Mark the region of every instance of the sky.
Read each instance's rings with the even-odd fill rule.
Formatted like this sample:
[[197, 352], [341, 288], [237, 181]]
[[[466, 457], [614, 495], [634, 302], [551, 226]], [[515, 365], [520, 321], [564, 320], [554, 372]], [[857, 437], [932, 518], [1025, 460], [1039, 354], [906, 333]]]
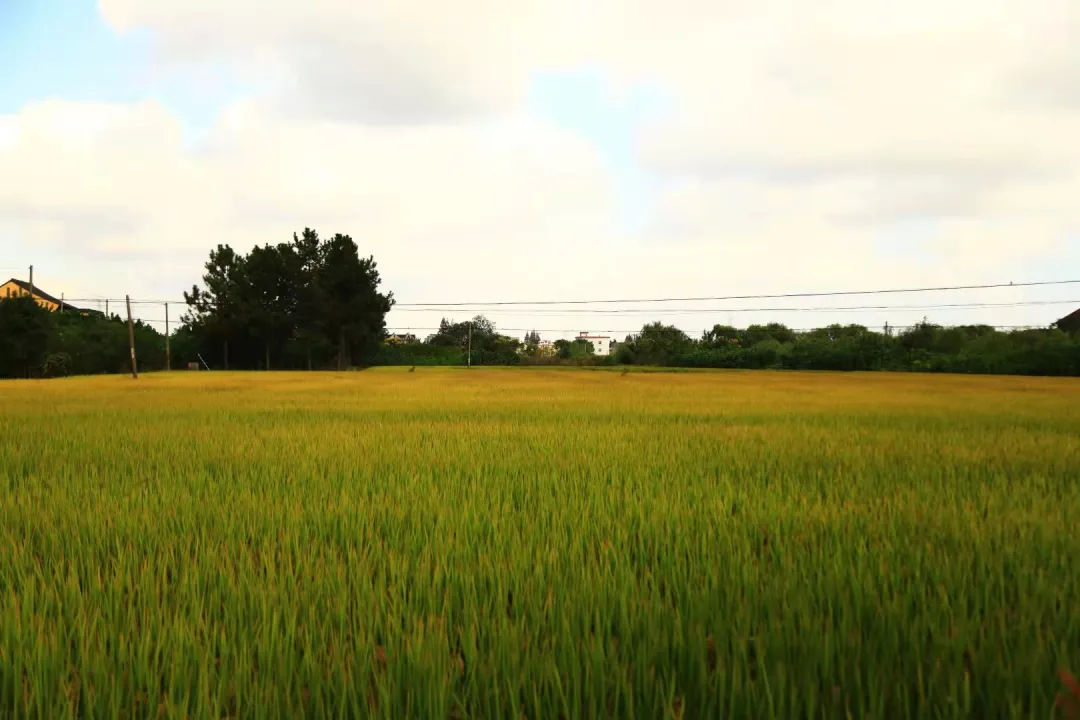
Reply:
[[[305, 227], [350, 234], [378, 263], [384, 286], [401, 303], [388, 317], [389, 328], [424, 335], [444, 316], [460, 320], [482, 311], [513, 336], [533, 327], [550, 340], [588, 331], [623, 335], [654, 319], [674, 323], [694, 336], [712, 325], [778, 321], [800, 329], [840, 322], [900, 326], [927, 319], [942, 324], [1045, 325], [1080, 306], [1080, 284], [874, 296], [419, 310], [405, 303], [697, 297], [1080, 280], [1080, 6], [1075, 0], [590, 0], [461, 0], [448, 6], [424, 0], [233, 0], [0, 0], [0, 276], [25, 277], [32, 263], [37, 286], [64, 297], [178, 300], [200, 277], [209, 249], [222, 242], [244, 252], [257, 244], [283, 242]], [[139, 304], [137, 315], [160, 324], [163, 308]]]

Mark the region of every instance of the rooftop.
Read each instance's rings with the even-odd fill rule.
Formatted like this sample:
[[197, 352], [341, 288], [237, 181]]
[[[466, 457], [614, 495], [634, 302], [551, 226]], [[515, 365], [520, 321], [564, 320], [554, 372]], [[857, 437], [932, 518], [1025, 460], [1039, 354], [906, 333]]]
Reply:
[[29, 293], [39, 298], [63, 307], [63, 309], [76, 310], [81, 310], [74, 306], [55, 297], [44, 291], [38, 286], [31, 286], [28, 282], [15, 278], [10, 278], [8, 282], [14, 284]]
[[1076, 328], [1080, 328], [1080, 309], [1078, 309], [1058, 320], [1053, 324], [1057, 327], [1064, 330], [1070, 330]]

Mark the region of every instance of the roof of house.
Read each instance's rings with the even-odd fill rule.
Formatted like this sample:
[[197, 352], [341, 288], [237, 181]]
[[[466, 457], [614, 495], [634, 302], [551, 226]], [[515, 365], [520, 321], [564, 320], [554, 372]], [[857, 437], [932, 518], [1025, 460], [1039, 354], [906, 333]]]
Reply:
[[62, 306], [66, 309], [79, 310], [76, 307], [60, 300], [45, 292], [38, 286], [31, 286], [28, 282], [14, 278], [10, 278], [8, 282], [12, 283], [25, 290], [42, 299]]
[[1063, 327], [1075, 325], [1080, 325], [1080, 308], [1061, 318], [1054, 323], [1058, 327]]

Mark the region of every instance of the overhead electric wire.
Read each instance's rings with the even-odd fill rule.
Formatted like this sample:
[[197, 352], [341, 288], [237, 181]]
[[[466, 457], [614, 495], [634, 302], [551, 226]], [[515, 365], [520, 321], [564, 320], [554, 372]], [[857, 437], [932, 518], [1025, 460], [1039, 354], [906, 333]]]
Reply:
[[[656, 303], [686, 301], [711, 301], [824, 297], [910, 293], [988, 289], [996, 289], [1080, 284], [1080, 279], [1020, 282], [923, 287], [788, 293], [682, 297], [560, 300], [459, 302], [395, 302], [394, 308], [423, 308], [464, 307], [534, 305], [567, 305], [633, 303]], [[125, 298], [92, 297], [88, 298], [67, 298], [66, 302], [123, 302]], [[132, 304], [161, 304], [166, 303], [187, 304], [184, 299], [132, 300]]]
[[[562, 314], [608, 314], [613, 315], [630, 314], [717, 313], [759, 312], [829, 312], [883, 310], [973, 309], [989, 307], [1012, 307], [1034, 305], [1077, 304], [1080, 300], [1041, 300], [994, 303], [980, 302], [936, 304], [928, 305], [878, 305], [799, 307], [762, 307], [740, 308], [731, 307], [711, 308], [625, 308], [612, 310], [602, 309], [558, 309], [506, 310], [502, 309], [484, 310], [489, 314], [499, 313], [528, 314], [537, 314], [549, 317], [558, 316]], [[461, 308], [409, 308], [401, 308], [400, 312], [459, 312]]]
[[[106, 302], [119, 303], [125, 303], [126, 297], [113, 298], [99, 297], [89, 297], [87, 298], [65, 298], [65, 302], [89, 302], [102, 303]], [[162, 299], [156, 300], [142, 300], [130, 299], [131, 305], [150, 304], [159, 305], [167, 303], [174, 304], [183, 305], [187, 304], [185, 300], [166, 300]]]
[[[496, 333], [507, 332], [527, 332], [568, 333], [581, 332], [576, 328], [565, 328], [561, 329], [528, 327], [514, 328], [502, 328], [496, 327]], [[953, 327], [978, 326], [998, 329], [1046, 329], [1041, 325], [995, 325], [970, 324], [963, 326], [949, 326]], [[589, 331], [588, 335], [592, 336], [598, 333], [616, 333], [639, 334], [643, 331], [641, 327], [631, 329], [597, 329]], [[652, 330], [662, 332], [679, 332], [689, 335], [693, 333], [707, 332], [713, 328], [691, 329], [687, 330], [673, 327], [660, 327]], [[867, 329], [883, 329], [900, 330], [914, 328], [921, 325], [863, 325], [857, 325]], [[388, 326], [387, 331], [399, 331], [422, 330], [436, 331], [442, 328], [435, 326], [428, 327], [406, 326]], [[819, 330], [828, 330], [828, 326], [811, 328], [785, 328], [793, 332], [809, 332]]]
[[[464, 302], [420, 303], [395, 303], [390, 312], [474, 312], [492, 314], [535, 315], [542, 317], [583, 317], [591, 315], [613, 318], [621, 316], [632, 317], [648, 314], [659, 316], [680, 314], [697, 315], [731, 313], [850, 312], [887, 311], [906, 312], [926, 310], [969, 310], [1029, 306], [1079, 304], [1080, 300], [1022, 300], [1003, 302], [985, 302], [979, 301], [914, 305], [798, 306], [730, 307], [572, 308], [554, 306], [627, 303], [705, 302], [761, 299], [806, 298], [996, 289], [1080, 284], [1080, 280], [1043, 281], [839, 291], [735, 295], [704, 297], [677, 297], [618, 299]], [[127, 298], [65, 298], [65, 303], [93, 303], [99, 306], [108, 302], [124, 303]], [[131, 305], [159, 305], [170, 303], [187, 306], [185, 300], [132, 300]], [[534, 329], [541, 332], [574, 333], [576, 329], [499, 328], [507, 332], [527, 332]], [[641, 328], [628, 329], [602, 329], [593, 332], [638, 333]], [[1019, 329], [1045, 326], [1019, 325], [995, 325], [999, 329]], [[438, 327], [398, 327], [404, 330], [438, 330]], [[867, 326], [867, 327], [905, 329], [914, 325]], [[166, 323], [164, 319], [140, 319], [147, 323]], [[178, 326], [185, 324], [182, 317], [172, 321]]]
[[[512, 328], [496, 327], [496, 332], [529, 332], [576, 333], [581, 332], [580, 328], [546, 328], [528, 327]], [[996, 329], [1028, 329], [1045, 328], [1045, 325], [990, 325], [979, 323], [967, 323], [959, 327], [970, 326], [981, 326], [992, 327]], [[440, 326], [399, 326], [387, 325], [387, 331], [410, 330], [440, 330]], [[869, 329], [906, 329], [920, 326], [895, 324], [879, 325], [868, 325], [856, 324]], [[643, 330], [639, 327], [630, 329], [591, 329], [590, 334], [605, 332], [614, 333], [627, 333], [634, 334], [639, 333]], [[657, 330], [668, 332], [682, 332], [687, 333], [708, 331], [713, 328], [684, 330], [680, 328], [666, 327]], [[153, 318], [142, 318], [134, 317], [134, 322], [153, 323], [165, 323], [165, 319]], [[828, 329], [820, 327], [804, 328], [786, 328], [795, 332], [808, 332], [813, 330]], [[171, 325], [182, 325], [175, 320], [169, 320]]]
[[519, 301], [455, 302], [394, 303], [396, 307], [444, 307], [526, 305], [593, 304], [700, 301], [794, 298], [799, 297], [819, 297], [907, 293], [1044, 286], [1072, 284], [1080, 284], [1080, 278], [1071, 280], [1045, 281], [928, 287], [839, 291], [713, 296], [622, 299], [599, 299]]

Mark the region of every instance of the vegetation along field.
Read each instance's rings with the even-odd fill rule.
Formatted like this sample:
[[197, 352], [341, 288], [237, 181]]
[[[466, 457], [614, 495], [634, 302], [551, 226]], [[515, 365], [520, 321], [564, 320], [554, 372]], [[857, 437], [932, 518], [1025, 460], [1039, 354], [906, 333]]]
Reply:
[[176, 373], [0, 383], [0, 717], [183, 717], [590, 718], [736, 717], [1054, 717], [1059, 670], [1080, 668], [1080, 380], [1067, 378], [774, 372], [633, 372], [586, 370], [394, 368], [342, 373]]

